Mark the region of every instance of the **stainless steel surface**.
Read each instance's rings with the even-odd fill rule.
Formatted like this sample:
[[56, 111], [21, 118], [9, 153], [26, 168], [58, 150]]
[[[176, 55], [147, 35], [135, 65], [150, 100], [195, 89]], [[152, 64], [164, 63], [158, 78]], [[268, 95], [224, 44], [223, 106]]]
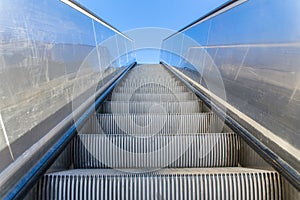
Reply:
[[[91, 133], [119, 134], [125, 133], [132, 134], [147, 134], [152, 135], [158, 133], [193, 133], [197, 132], [201, 133], [210, 132], [217, 132], [222, 130], [222, 121], [213, 113], [209, 112], [209, 113], [178, 114], [112, 114], [99, 114], [93, 117], [91, 122], [92, 124], [91, 129]], [[131, 124], [133, 123], [137, 126]]]
[[114, 27], [106, 22], [98, 16], [89, 10], [85, 7], [80, 4], [79, 2], [72, 0], [59, 0], [65, 3], [75, 9], [87, 16], [96, 21], [102, 25], [110, 29], [116, 33], [117, 33], [127, 39], [132, 41], [132, 39], [128, 37], [128, 36], [124, 34]]
[[276, 200], [282, 199], [281, 191], [280, 178], [278, 174], [274, 172], [241, 168], [224, 168], [221, 170], [217, 168], [211, 169], [184, 169], [166, 169], [151, 173], [140, 173], [136, 174], [137, 169], [133, 169], [131, 174], [121, 173], [116, 170], [105, 170], [101, 169], [85, 170], [75, 170], [64, 172], [45, 175], [40, 182], [38, 190], [39, 194], [38, 198], [41, 200], [60, 199], [125, 199], [209, 199], [213, 200], [222, 199], [253, 199]]
[[188, 101], [197, 100], [197, 99], [196, 95], [191, 92], [185, 92], [169, 94], [167, 93], [155, 93], [157, 94], [142, 93], [126, 94], [122, 93], [114, 92], [111, 97], [110, 100], [113, 101], [120, 101], [126, 99], [130, 99], [133, 101], [141, 101], [139, 102], [148, 101], [160, 102], [173, 101], [178, 101], [176, 100], [183, 101]]
[[[117, 113], [113, 112], [109, 114], [102, 113], [103, 108], [98, 110], [98, 114], [92, 117], [74, 141], [74, 168], [83, 168], [46, 174], [40, 181], [37, 188], [38, 199], [129, 199], [261, 199], [282, 199], [281, 177], [273, 170], [238, 167], [240, 163], [240, 138], [233, 132], [212, 132], [210, 128], [215, 129], [223, 124], [212, 112], [196, 113], [164, 113], [166, 108], [161, 107], [162, 112], [137, 114], [144, 109], [139, 107], [131, 112]], [[135, 85], [139, 87], [154, 87], [146, 82], [139, 84], [141, 80], [145, 80], [142, 74], [139, 79], [140, 71], [150, 74], [157, 70], [164, 74], [166, 79], [176, 79], [160, 65], [145, 65], [134, 68], [113, 92], [118, 92], [120, 88]], [[133, 101], [129, 98], [137, 90], [133, 90], [133, 92], [119, 97], [118, 101], [113, 101], [113, 93], [108, 103], [123, 102], [129, 104]], [[175, 81], [170, 81], [174, 83], [164, 87], [174, 89], [183, 86]], [[166, 103], [168, 100], [158, 102], [156, 98], [152, 105]], [[149, 93], [136, 93], [147, 95], [158, 95], [149, 89]], [[110, 108], [111, 104], [103, 104], [104, 110]], [[173, 102], [182, 103], [180, 99], [173, 99]], [[217, 123], [211, 123], [209, 118], [212, 117]], [[180, 130], [176, 129], [181, 123], [183, 127]], [[230, 131], [229, 127], [224, 127], [225, 131]], [[169, 90], [166, 94], [172, 94]], [[206, 112], [208, 108], [203, 108]], [[121, 112], [117, 108], [116, 112]]]
[[241, 138], [240, 145], [240, 153], [239, 164], [243, 167], [253, 168], [257, 168], [272, 169], [272, 166], [268, 163], [254, 150], [244, 141]]
[[291, 183], [282, 177], [282, 182], [283, 194], [283, 196], [284, 194], [283, 199], [292, 200], [296, 199], [300, 199], [300, 191], [295, 188]]
[[[75, 160], [74, 168], [103, 168], [114, 167], [119, 169], [77, 169], [45, 174], [29, 198], [33, 198], [36, 191], [37, 199], [221, 199], [291, 199], [299, 197], [299, 192], [268, 165], [234, 133], [222, 124], [222, 120], [199, 101], [192, 92], [160, 65], [144, 65], [133, 69], [114, 91], [111, 97], [85, 125], [75, 140], [74, 154], [66, 151], [51, 170], [69, 166], [73, 155]], [[121, 66], [134, 60], [133, 43], [108, 25], [84, 10], [79, 12], [58, 1], [42, 0], [1, 0], [0, 5], [0, 154], [7, 156], [1, 161], [0, 170], [7, 168], [0, 173], [0, 196], [11, 189], [17, 181], [23, 182], [28, 175], [23, 173], [37, 168], [28, 161], [35, 164], [62, 135], [57, 130], [68, 125], [61, 122], [47, 135], [35, 135], [31, 131], [51, 116], [68, 116], [67, 123], [73, 121], [70, 113], [85, 101], [94, 102], [92, 94], [99, 88], [111, 84], [113, 75], [123, 72]], [[300, 38], [299, 19], [300, 3], [296, 0], [281, 1], [277, 0], [250, 0], [242, 5], [210, 17], [196, 25], [167, 39], [163, 44], [162, 59], [177, 68], [205, 89], [217, 89], [211, 91], [222, 100], [269, 132], [265, 135], [254, 133], [257, 138], [288, 162], [294, 169], [299, 169], [300, 88], [299, 57]], [[127, 153], [122, 155], [110, 145]], [[70, 109], [62, 113], [61, 109], [70, 105]], [[220, 95], [224, 86], [226, 96]], [[85, 104], [75, 114], [81, 113]], [[245, 166], [254, 168], [244, 168], [235, 166]], [[219, 86], [218, 78], [223, 81]], [[131, 157], [128, 152], [136, 156]]]
[[[300, 132], [300, 95], [300, 70], [299, 66], [300, 60], [300, 34], [299, 23], [300, 3], [296, 0], [281, 1], [277, 0], [272, 1], [266, 0], [251, 0], [189, 28], [178, 34], [164, 41], [161, 59], [174, 66], [207, 89], [215, 88], [210, 91], [264, 128], [266, 134], [253, 133], [259, 140], [282, 158], [297, 171], [299, 177], [300, 163]], [[226, 96], [218, 95], [224, 89]]]
[[[95, 20], [79, 12], [59, 1], [43, 0], [3, 0], [0, 4], [0, 120], [0, 154], [3, 159], [0, 165], [0, 172], [43, 136], [42, 129], [36, 133], [30, 132], [49, 117], [59, 112], [59, 116], [65, 117], [71, 112], [73, 100], [91, 88], [95, 91], [99, 82], [106, 83], [109, 76], [120, 71], [120, 67], [134, 59], [129, 52], [133, 49], [132, 42]], [[79, 106], [80, 102], [75, 102], [74, 107]], [[68, 109], [62, 109], [69, 104]], [[54, 127], [48, 127], [44, 130], [48, 130]]]
[[[222, 123], [212, 112], [203, 112], [202, 104], [196, 100], [188, 102], [179, 100], [176, 95], [179, 94], [186, 94], [189, 90], [177, 80], [160, 65], [144, 65], [135, 67], [117, 87], [115, 88], [110, 100], [103, 104], [99, 111], [100, 112], [91, 118], [91, 128], [90, 133], [121, 134], [146, 134], [153, 135], [159, 133], [193, 133], [218, 132], [222, 130]], [[166, 94], [175, 96], [173, 100], [159, 101], [138, 102], [131, 100], [137, 95], [145, 95], [153, 99], [154, 98], [149, 96], [166, 95]], [[125, 94], [116, 101], [114, 93], [120, 93]]]
[[71, 169], [73, 165], [73, 156], [72, 156], [74, 151], [73, 148], [73, 143], [69, 143], [69, 144], [65, 149], [58, 157], [50, 167], [47, 171], [48, 172], [52, 172], [64, 170]]
[[160, 102], [154, 103], [150, 101], [142, 102], [134, 101], [130, 101], [129, 103], [125, 101], [108, 101], [104, 103], [100, 109], [102, 113], [149, 113], [149, 111], [152, 113], [161, 113], [165, 110], [165, 113], [198, 113], [202, 111], [202, 104], [203, 103], [196, 100], [194, 101], [168, 102]]
[[[177, 93], [180, 92], [187, 92], [188, 90], [184, 86], [180, 86], [172, 88], [168, 88], [159, 84], [153, 83], [148, 83], [147, 85], [143, 85], [143, 86], [138, 88], [136, 87], [121, 87], [116, 90], [116, 92], [127, 93], [136, 93], [134, 92], [141, 93], [169, 93], [170, 91], [170, 90]], [[148, 84], [149, 86], [149, 87], [147, 86]]]
[[[78, 168], [160, 168], [164, 167], [175, 168], [180, 168], [184, 167], [188, 168], [207, 167], [234, 167], [238, 166], [239, 154], [240, 146], [238, 136], [233, 133], [191, 133], [189, 134], [162, 134], [153, 136], [145, 135], [138, 137], [132, 135], [116, 134], [112, 135], [98, 134], [81, 134], [76, 137], [74, 144], [74, 167]], [[180, 158], [174, 158], [174, 155], [179, 155], [183, 152]], [[162, 152], [162, 148], [168, 148]], [[187, 149], [184, 153], [181, 149]], [[174, 146], [169, 144], [174, 142]], [[164, 166], [165, 163], [171, 164]]]
[[115, 85], [135, 64], [133, 63], [121, 71], [104, 85], [100, 88], [75, 110], [46, 134], [36, 143], [28, 149], [18, 158], [0, 173], [0, 199], [11, 199], [22, 198], [22, 196], [35, 182], [50, 166], [52, 162], [67, 145], [77, 132], [77, 129], [79, 129], [87, 119], [96, 110], [94, 110], [107, 96], [109, 92], [111, 92]]
[[[268, 168], [273, 167], [284, 177], [289, 181], [289, 186], [291, 190], [299, 190], [300, 186], [300, 179], [297, 171], [291, 167], [288, 163], [281, 158], [277, 156], [274, 152], [264, 145], [261, 141], [254, 137], [252, 133], [245, 129], [249, 124], [245, 126], [240, 124], [241, 121], [237, 122], [236, 119], [241, 120], [247, 119], [244, 114], [240, 113], [239, 111], [235, 110], [226, 103], [223, 102], [213, 94], [206, 89], [201, 86], [196, 82], [191, 80], [185, 75], [179, 71], [171, 67], [166, 64], [163, 65], [169, 70], [190, 89], [194, 91], [197, 96], [201, 97], [201, 100], [217, 113], [223, 119], [225, 119], [225, 123], [229, 126], [224, 126], [223, 130], [226, 131], [230, 130], [229, 127], [242, 137], [248, 144], [245, 148], [241, 148], [241, 151], [246, 151], [241, 153], [241, 165], [246, 166], [248, 165], [257, 168]], [[272, 166], [267, 166], [269, 165], [257, 154], [259, 154]], [[258, 126], [253, 129], [249, 130], [254, 132], [257, 131]], [[255, 152], [248, 147], [249, 144], [257, 152]], [[222, 106], [226, 106], [228, 110], [225, 112]], [[288, 195], [288, 199], [293, 199], [292, 196]], [[236, 118], [235, 114], [239, 114], [238, 118]], [[253, 124], [257, 123], [252, 121]], [[218, 106], [221, 105], [221, 108]]]

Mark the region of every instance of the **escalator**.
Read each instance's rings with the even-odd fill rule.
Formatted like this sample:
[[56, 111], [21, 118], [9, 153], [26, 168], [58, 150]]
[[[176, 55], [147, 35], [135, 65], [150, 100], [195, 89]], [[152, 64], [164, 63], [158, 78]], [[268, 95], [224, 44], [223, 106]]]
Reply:
[[[33, 200], [48, 199], [280, 199], [289, 200], [300, 199], [300, 58], [299, 0], [275, 1], [263, 0], [230, 0], [201, 16], [197, 20], [177, 31], [159, 28], [144, 28], [122, 32], [105, 21], [76, 1], [66, 0], [55, 1], [45, 0], [2, 0], [0, 8], [1, 21], [0, 45], [0, 200], [18, 199]], [[128, 13], [138, 9], [133, 4], [131, 10], [123, 10]], [[154, 64], [136, 65], [151, 60]]]
[[36, 186], [34, 196], [38, 199], [44, 200], [57, 199], [271, 199], [283, 199], [282, 179], [278, 172], [268, 166], [264, 167], [258, 166], [248, 167], [244, 165], [248, 159], [244, 142], [239, 136], [223, 123], [221, 119], [189, 89], [169, 71], [162, 65], [150, 65], [146, 64], [136, 66], [128, 72], [105, 101], [97, 108], [97, 112], [91, 116], [80, 130], [71, 143], [71, 153], [64, 155], [71, 156], [67, 159], [74, 161], [69, 169], [56, 171], [52, 170], [43, 175]]

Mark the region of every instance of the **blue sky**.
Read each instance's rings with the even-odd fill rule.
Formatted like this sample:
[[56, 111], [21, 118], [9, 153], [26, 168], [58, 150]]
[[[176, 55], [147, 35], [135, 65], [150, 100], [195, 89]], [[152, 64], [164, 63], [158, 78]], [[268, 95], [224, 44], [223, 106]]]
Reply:
[[160, 27], [174, 30], [178, 30], [182, 28], [225, 2], [229, 0], [150, 0], [112, 0], [76, 0], [81, 4], [115, 27], [121, 31], [125, 31], [137, 28], [150, 27]]
[[[218, 7], [229, 0], [150, 0], [108, 0], [76, 0], [82, 5], [122, 32], [130, 31], [138, 28], [153, 27], [157, 27], [177, 31], [206, 14], [210, 11]], [[147, 63], [159, 62], [160, 52], [151, 50], [148, 51], [138, 51], [136, 54], [138, 62]], [[162, 34], [161, 38], [153, 37], [147, 33], [147, 36], [141, 32], [137, 34], [142, 34], [144, 39], [152, 41], [154, 44], [157, 39], [161, 41], [169, 35]]]

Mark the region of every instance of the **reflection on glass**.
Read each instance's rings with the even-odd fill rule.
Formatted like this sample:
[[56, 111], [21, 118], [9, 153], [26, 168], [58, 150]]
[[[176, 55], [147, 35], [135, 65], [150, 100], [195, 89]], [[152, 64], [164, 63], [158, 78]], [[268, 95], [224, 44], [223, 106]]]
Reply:
[[[59, 1], [41, 0], [26, 0], [22, 1], [12, 0], [3, 0], [0, 4], [0, 121], [0, 154], [1, 158], [7, 157], [7, 160], [2, 160], [0, 166], [0, 172], [14, 159], [15, 159], [33, 144], [41, 138], [43, 133], [24, 134], [31, 131], [43, 121], [63, 108], [74, 99], [120, 68], [135, 59], [130, 55], [124, 56], [132, 50], [132, 44], [129, 40]], [[59, 115], [62, 119], [72, 111], [66, 110]]]
[[[296, 0], [281, 1], [277, 0], [271, 2], [267, 0], [250, 0], [230, 10], [205, 21], [165, 40], [161, 57], [164, 61], [180, 69], [185, 73], [206, 87], [206, 83], [201, 81], [204, 74], [207, 80], [215, 80], [214, 76], [209, 77], [211, 63], [203, 58], [203, 52], [211, 57], [221, 76], [225, 87], [226, 98], [222, 98], [235, 107], [285, 141], [289, 147], [285, 149], [292, 155], [291, 164], [299, 170], [299, 153], [290, 153], [290, 149], [299, 150], [300, 146], [300, 66], [300, 34], [299, 23], [300, 3]], [[269, 141], [262, 141], [274, 151], [280, 155], [282, 150], [272, 147], [270, 143], [274, 138]], [[197, 76], [190, 75], [197, 71], [197, 67], [201, 69]], [[258, 134], [258, 139], [263, 139]]]

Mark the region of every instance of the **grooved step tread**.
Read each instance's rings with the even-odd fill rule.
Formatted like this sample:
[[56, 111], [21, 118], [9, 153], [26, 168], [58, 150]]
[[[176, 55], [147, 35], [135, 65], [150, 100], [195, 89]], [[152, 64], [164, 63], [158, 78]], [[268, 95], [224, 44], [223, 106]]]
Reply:
[[212, 200], [227, 199], [245, 199], [278, 200], [282, 199], [281, 190], [281, 180], [279, 174], [273, 171], [251, 169], [245, 168], [208, 168], [204, 169], [186, 168], [180, 169], [161, 169], [156, 171], [152, 169], [130, 169], [126, 171], [123, 169], [97, 169], [71, 170], [47, 174], [43, 176], [39, 183], [37, 188], [39, 200], [62, 199], [137, 199], [167, 199], [171, 200], [176, 199], [208, 199]]
[[143, 101], [145, 102], [133, 101], [108, 101], [104, 102], [100, 109], [99, 108], [100, 112], [107, 113], [162, 113], [198, 113], [202, 111], [203, 107], [202, 103], [203, 102], [195, 100], [197, 101], [191, 101], [169, 102], [155, 102], [147, 101], [149, 102]]
[[141, 176], [168, 175], [172, 176], [173, 175], [208, 175], [231, 174], [244, 174], [242, 173], [248, 174], [252, 173], [269, 174], [278, 174], [276, 171], [260, 169], [249, 168], [241, 167], [223, 167], [221, 168], [168, 168], [160, 169], [144, 168], [116, 169], [118, 168], [110, 169], [74, 169], [49, 173], [45, 175], [50, 176], [60, 176], [69, 175], [94, 176], [92, 175], [101, 176], [116, 176], [120, 175], [133, 176]]
[[74, 141], [74, 164], [75, 168], [105, 168], [109, 167], [116, 168], [141, 168], [150, 167], [154, 168], [173, 167], [232, 167], [238, 165], [239, 151], [240, 144], [238, 136], [234, 133], [197, 133], [183, 135], [173, 134], [169, 134], [155, 135], [150, 137], [147, 135], [138, 136], [126, 135], [85, 134], [81, 134], [76, 137]]
[[166, 87], [168, 86], [159, 86], [155, 87], [116, 87], [114, 90], [114, 92], [127, 93], [169, 93], [169, 94], [181, 92], [188, 92], [188, 90], [186, 87], [182, 86]]
[[221, 132], [223, 127], [222, 121], [214, 114], [210, 112], [205, 113], [201, 113], [177, 114], [169, 113], [171, 114], [151, 114], [121, 113], [102, 113], [95, 115], [91, 118], [90, 130], [87, 132], [93, 133], [97, 133], [116, 134], [120, 133], [133, 134], [144, 134], [171, 133], [196, 133], [217, 132]]
[[146, 101], [150, 101], [154, 102], [159, 101], [159, 102], [172, 101], [183, 101], [198, 100], [198, 99], [195, 94], [194, 94], [190, 92], [175, 93], [171, 94], [167, 93], [133, 93], [135, 94], [127, 93], [122, 93], [114, 92], [109, 99], [111, 101], [119, 101], [123, 100], [127, 101], [131, 100], [132, 101], [141, 101], [139, 102]]

